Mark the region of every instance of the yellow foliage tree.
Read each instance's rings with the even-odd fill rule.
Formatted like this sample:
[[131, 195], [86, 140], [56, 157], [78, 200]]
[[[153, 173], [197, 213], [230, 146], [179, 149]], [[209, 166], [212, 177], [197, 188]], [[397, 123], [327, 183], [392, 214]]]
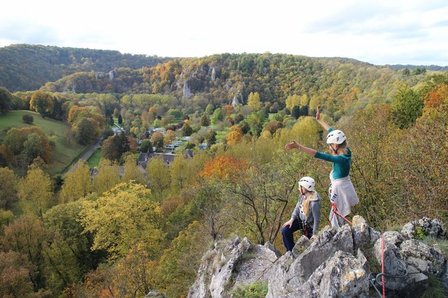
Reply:
[[12, 170], [8, 168], [2, 167], [0, 169], [0, 209], [11, 209], [17, 201], [17, 189], [18, 179]]
[[[159, 284], [168, 297], [186, 297], [190, 286], [194, 281], [201, 258], [207, 247], [204, 242], [204, 238], [206, 237], [206, 232], [203, 225], [196, 221], [195, 221], [180, 233], [178, 237], [174, 239], [170, 247], [165, 250], [160, 260], [160, 264], [158, 267], [158, 272]], [[175, 279], [176, 283], [171, 282]]]
[[117, 164], [106, 159], [101, 159], [100, 163], [98, 167], [98, 174], [94, 177], [93, 182], [93, 190], [99, 194], [105, 191], [109, 190], [117, 184], [118, 184], [120, 180], [119, 175], [119, 168]]
[[149, 182], [151, 188], [156, 196], [160, 198], [163, 192], [168, 189], [171, 183], [170, 178], [170, 171], [161, 158], [151, 158], [148, 163], [146, 169]]
[[176, 137], [176, 136], [173, 130], [167, 130], [167, 131], [164, 136], [163, 139], [163, 143], [166, 144], [170, 144]]
[[80, 213], [81, 220], [86, 232], [91, 232], [94, 236], [92, 249], [104, 249], [108, 251], [111, 259], [115, 259], [127, 255], [132, 247], [137, 245], [141, 245], [144, 251], [147, 252], [149, 258], [154, 259], [159, 255], [161, 249], [161, 245], [164, 235], [160, 227], [161, 223], [161, 210], [158, 204], [153, 200], [150, 190], [139, 184], [131, 182], [127, 183], [121, 183], [95, 200], [89, 200], [87, 199], [82, 202], [82, 209]]
[[294, 106], [299, 106], [300, 104], [300, 97], [297, 95], [292, 95], [288, 96], [285, 102], [287, 109], [291, 111]]
[[248, 101], [247, 104], [252, 110], [256, 111], [260, 109], [261, 107], [261, 105], [260, 96], [258, 92], [251, 92], [248, 97]]
[[170, 168], [171, 184], [174, 189], [178, 189], [179, 190], [183, 188], [186, 184], [186, 182], [190, 177], [190, 171], [188, 162], [182, 155], [178, 155], [174, 160], [171, 165]]
[[50, 207], [53, 196], [52, 187], [52, 182], [50, 177], [43, 170], [33, 165], [29, 167], [26, 177], [22, 178], [18, 185], [18, 189], [19, 203], [22, 209], [25, 213], [32, 214], [42, 217], [42, 214]]
[[238, 125], [233, 125], [230, 129], [230, 131], [227, 136], [226, 138], [227, 142], [227, 144], [232, 145], [236, 144], [240, 142], [243, 136], [243, 133], [241, 129]]
[[124, 174], [122, 178], [122, 182], [127, 182], [131, 180], [144, 184], [145, 180], [143, 168], [140, 169], [136, 162], [136, 159], [134, 155], [128, 155], [125, 157], [124, 170]]
[[90, 172], [89, 168], [85, 162], [80, 161], [74, 168], [74, 170], [66, 175], [63, 185], [60, 192], [60, 202], [64, 203], [76, 200], [87, 195], [91, 191], [91, 187]]
[[[301, 117], [294, 125], [291, 130], [290, 138], [294, 140], [298, 140], [300, 143], [310, 147], [315, 148], [319, 145], [320, 141], [319, 131], [321, 131], [321, 127], [313, 117]], [[323, 133], [326, 134], [326, 132]]]

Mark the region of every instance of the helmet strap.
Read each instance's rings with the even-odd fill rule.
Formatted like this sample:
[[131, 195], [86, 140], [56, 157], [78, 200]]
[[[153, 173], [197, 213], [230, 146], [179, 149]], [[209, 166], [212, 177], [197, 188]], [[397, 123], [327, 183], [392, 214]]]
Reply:
[[330, 146], [333, 152], [336, 154], [338, 150], [338, 149], [337, 146], [335, 150], [332, 144], [330, 144]]

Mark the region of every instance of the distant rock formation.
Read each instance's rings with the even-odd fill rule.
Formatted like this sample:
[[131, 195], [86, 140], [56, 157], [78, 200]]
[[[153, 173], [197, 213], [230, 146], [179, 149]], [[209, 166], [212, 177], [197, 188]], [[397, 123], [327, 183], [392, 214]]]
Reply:
[[376, 294], [373, 284], [381, 291], [381, 275], [378, 269], [384, 256], [386, 294], [403, 297], [416, 296], [427, 288], [429, 275], [446, 278], [447, 259], [437, 247], [428, 245], [414, 238], [418, 233], [446, 239], [446, 233], [439, 221], [426, 218], [406, 224], [401, 232], [389, 231], [382, 234], [367, 225], [366, 221], [361, 216], [354, 216], [352, 226], [346, 225], [336, 230], [326, 226], [314, 242], [303, 236], [297, 242], [293, 251], [280, 256], [270, 244], [260, 245], [253, 245], [246, 238], [240, 239], [226, 240], [218, 243], [204, 255], [195, 283], [191, 286], [188, 297], [231, 297], [237, 288], [259, 282], [268, 283], [267, 297], [369, 297]]
[[216, 80], [216, 72], [215, 67], [212, 67], [211, 70], [211, 80], [212, 82]]
[[108, 74], [109, 78], [110, 81], [114, 80], [116, 76], [116, 71], [114, 70], [110, 70]]
[[190, 88], [188, 84], [188, 83], [187, 79], [184, 83], [183, 88], [183, 96], [184, 98], [188, 98], [191, 97], [192, 94]]

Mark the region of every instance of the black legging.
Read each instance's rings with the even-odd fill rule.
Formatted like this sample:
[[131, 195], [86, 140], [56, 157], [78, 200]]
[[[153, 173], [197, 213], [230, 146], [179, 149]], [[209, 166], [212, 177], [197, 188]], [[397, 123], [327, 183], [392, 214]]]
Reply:
[[292, 251], [293, 248], [295, 244], [293, 234], [296, 231], [300, 229], [303, 231], [305, 236], [310, 237], [312, 234], [312, 228], [308, 228], [307, 234], [304, 230], [303, 225], [301, 220], [295, 219], [292, 224], [291, 227], [287, 226], [286, 226], [281, 229], [283, 241], [285, 247], [287, 251]]

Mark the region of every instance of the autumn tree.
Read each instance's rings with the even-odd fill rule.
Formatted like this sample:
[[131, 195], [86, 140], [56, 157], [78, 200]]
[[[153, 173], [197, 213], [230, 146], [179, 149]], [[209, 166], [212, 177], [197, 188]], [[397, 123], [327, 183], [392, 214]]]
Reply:
[[161, 242], [163, 238], [163, 234], [160, 228], [161, 219], [159, 205], [155, 203], [150, 190], [141, 185], [130, 182], [131, 183], [121, 183], [109, 191], [104, 193], [96, 199], [85, 200], [80, 214], [82, 223], [86, 231], [94, 234], [94, 240], [92, 249], [104, 249], [108, 251], [112, 260], [126, 255], [133, 246], [140, 244], [148, 254], [149, 258], [153, 259], [159, 255]]
[[114, 292], [118, 292], [125, 297], [143, 297], [153, 290], [158, 287], [157, 278], [157, 270], [158, 262], [152, 259], [143, 245], [137, 244], [129, 250], [126, 256], [116, 262], [111, 273], [111, 282]]
[[96, 124], [94, 120], [90, 118], [82, 118], [81, 120], [77, 122], [75, 126], [73, 128], [75, 134], [75, 138], [78, 143], [82, 145], [87, 145], [93, 143], [98, 135], [98, 130], [96, 126]]
[[11, 93], [5, 88], [4, 87], [0, 87], [0, 115], [3, 114], [4, 114], [9, 111], [11, 107], [12, 97]]
[[19, 165], [25, 167], [31, 163], [36, 157], [40, 157], [47, 163], [49, 163], [51, 159], [53, 149], [48, 138], [40, 128], [36, 127], [23, 127], [21, 128], [13, 128], [9, 129], [4, 140], [4, 144], [8, 149], [16, 158], [16, 163], [23, 163]]
[[[246, 119], [249, 129], [250, 133], [254, 136], [259, 136], [260, 132], [261, 133], [263, 126], [263, 122], [262, 115], [257, 113], [252, 113], [247, 117], [247, 121]], [[242, 126], [242, 124], [246, 121], [242, 121], [239, 126], [243, 129]]]
[[116, 163], [106, 159], [101, 159], [98, 168], [98, 173], [93, 179], [93, 191], [99, 194], [109, 190], [117, 184], [118, 184], [120, 180], [119, 173], [119, 168]]
[[228, 180], [234, 181], [238, 179], [241, 174], [241, 172], [248, 168], [248, 163], [244, 160], [238, 159], [232, 156], [228, 155], [218, 155], [212, 159], [205, 162], [204, 166], [202, 170], [199, 175], [205, 178], [211, 179]]
[[8, 168], [2, 167], [0, 169], [0, 209], [12, 210], [18, 199], [17, 195], [18, 181], [19, 181], [17, 177], [12, 170]]
[[163, 134], [159, 132], [154, 132], [152, 135], [150, 140], [153, 145], [156, 149], [156, 150], [159, 149], [159, 150], [163, 148], [164, 143], [163, 139], [164, 140]]
[[236, 125], [235, 125], [231, 127], [230, 131], [227, 135], [226, 140], [227, 138], [227, 144], [232, 145], [233, 145], [241, 141], [243, 135], [242, 131], [240, 127]]
[[31, 163], [33, 160], [39, 157], [43, 159], [47, 163], [49, 163], [51, 159], [52, 148], [47, 137], [45, 135], [38, 133], [30, 133], [27, 138], [23, 144], [23, 149], [22, 154], [24, 159], [27, 164]]
[[64, 179], [64, 183], [59, 194], [60, 198], [60, 202], [64, 203], [74, 201], [87, 195], [91, 191], [91, 187], [90, 170], [87, 164], [83, 161], [79, 161], [73, 168], [71, 172], [67, 173]]
[[35, 91], [31, 97], [30, 105], [30, 109], [34, 110], [40, 114], [44, 117], [46, 117], [50, 116], [53, 112], [54, 107], [56, 99], [49, 93], [48, 92], [40, 91]]
[[49, 208], [52, 203], [53, 197], [53, 187], [51, 178], [41, 169], [35, 166], [30, 166], [26, 175], [18, 184], [18, 191], [19, 203], [23, 211], [28, 214], [33, 214], [41, 217], [45, 211]]
[[129, 154], [124, 159], [124, 172], [123, 176], [121, 180], [124, 182], [127, 182], [131, 180], [144, 184], [145, 182], [144, 171], [143, 167], [141, 170], [137, 163], [135, 155]]
[[405, 86], [400, 88], [395, 96], [394, 96], [392, 104], [392, 118], [394, 122], [398, 127], [403, 128], [407, 128], [413, 125], [418, 117], [421, 116], [424, 104], [422, 98], [418, 94], [410, 88]]
[[205, 138], [206, 143], [207, 141], [208, 146], [210, 146], [216, 143], [216, 132], [213, 130], [211, 129], [206, 133]]
[[151, 158], [148, 163], [146, 169], [150, 187], [156, 197], [161, 198], [162, 193], [170, 187], [171, 181], [170, 171], [164, 162], [162, 158]]
[[48, 279], [48, 284], [52, 285], [52, 289], [61, 292], [65, 288], [82, 279], [86, 273], [96, 268], [101, 261], [105, 261], [105, 251], [93, 251], [90, 249], [92, 244], [92, 235], [89, 233], [84, 233], [79, 214], [81, 210], [82, 204], [81, 200], [57, 205], [46, 212], [43, 217], [44, 225], [52, 240], [46, 247], [46, 252], [47, 266], [52, 273]]
[[164, 136], [163, 143], [165, 144], [169, 144], [173, 142], [175, 140], [176, 136], [173, 130], [167, 130], [167, 131]]
[[183, 136], [190, 136], [193, 132], [193, 130], [190, 125], [186, 122], [186, 124], [185, 122], [182, 128], [182, 132]]
[[321, 128], [320, 126], [313, 117], [302, 117], [296, 122], [290, 131], [288, 136], [290, 140], [296, 140], [303, 144], [312, 148], [318, 148], [320, 141], [320, 134]]
[[101, 111], [97, 108], [92, 106], [87, 106], [83, 107], [75, 105], [73, 105], [70, 109], [68, 113], [67, 120], [71, 125], [75, 125], [78, 122], [83, 118], [88, 118], [96, 124], [94, 125], [100, 129], [103, 129], [105, 125], [105, 120], [104, 116], [101, 115]]
[[46, 274], [45, 249], [45, 244], [48, 239], [48, 237], [42, 221], [33, 215], [25, 215], [18, 218], [4, 229], [3, 237], [1, 239], [1, 244], [4, 251], [14, 251], [25, 256], [32, 265], [29, 269], [32, 269], [29, 275], [34, 289], [46, 288]]
[[39, 297], [35, 292], [34, 294], [33, 286], [30, 277], [35, 271], [34, 267], [27, 259], [26, 255], [13, 251], [4, 252], [0, 251], [0, 275], [2, 282], [0, 286], [0, 297]]
[[232, 213], [231, 217], [237, 230], [249, 236], [258, 243], [262, 244], [269, 240], [272, 244], [277, 237], [286, 214], [287, 206], [291, 199], [296, 180], [295, 176], [291, 175], [291, 171], [290, 167], [284, 165], [282, 161], [278, 160], [277, 162], [273, 161], [263, 165], [255, 165], [249, 168], [245, 173], [244, 177], [226, 185], [224, 191], [224, 199], [234, 198], [230, 201]]
[[448, 83], [442, 83], [433, 88], [432, 90], [425, 95], [424, 102], [424, 113], [427, 114], [431, 113], [435, 111], [440, 111], [447, 112], [448, 110]]
[[179, 190], [186, 186], [186, 183], [189, 178], [190, 174], [188, 161], [181, 155], [177, 155], [169, 168], [170, 172], [171, 180], [171, 184], [173, 188]]
[[258, 111], [261, 107], [260, 94], [257, 92], [250, 92], [249, 97], [248, 95], [247, 105], [254, 111]]
[[201, 126], [205, 126], [206, 127], [210, 125], [210, 119], [208, 115], [206, 114], [208, 113], [204, 113], [201, 118]]
[[139, 150], [143, 153], [151, 153], [153, 150], [151, 141], [147, 139], [146, 139], [141, 142]]
[[211, 117], [211, 122], [212, 124], [216, 124], [224, 119], [224, 115], [222, 109], [220, 108], [216, 108], [213, 113]]
[[297, 95], [290, 95], [286, 98], [285, 105], [286, 103], [286, 108], [290, 111], [292, 111], [293, 107], [301, 105], [300, 104], [300, 97]]
[[[164, 251], [160, 259], [160, 264], [158, 267], [157, 274], [159, 281], [159, 286], [168, 297], [180, 297], [187, 296], [190, 285], [193, 283], [196, 276], [196, 272], [201, 260], [201, 258], [207, 247], [204, 243], [205, 232], [203, 227], [199, 222], [194, 221], [173, 240], [169, 248]], [[171, 282], [176, 279], [176, 283]]]
[[109, 137], [105, 140], [103, 141], [101, 149], [102, 150], [102, 154], [105, 158], [110, 160], [113, 161], [119, 161], [122, 155], [126, 152], [130, 150], [129, 141], [127, 137], [123, 134], [116, 134], [114, 135]]
[[272, 134], [274, 134], [278, 129], [282, 127], [282, 123], [276, 120], [273, 120], [267, 123], [266, 122], [264, 129], [268, 131]]

